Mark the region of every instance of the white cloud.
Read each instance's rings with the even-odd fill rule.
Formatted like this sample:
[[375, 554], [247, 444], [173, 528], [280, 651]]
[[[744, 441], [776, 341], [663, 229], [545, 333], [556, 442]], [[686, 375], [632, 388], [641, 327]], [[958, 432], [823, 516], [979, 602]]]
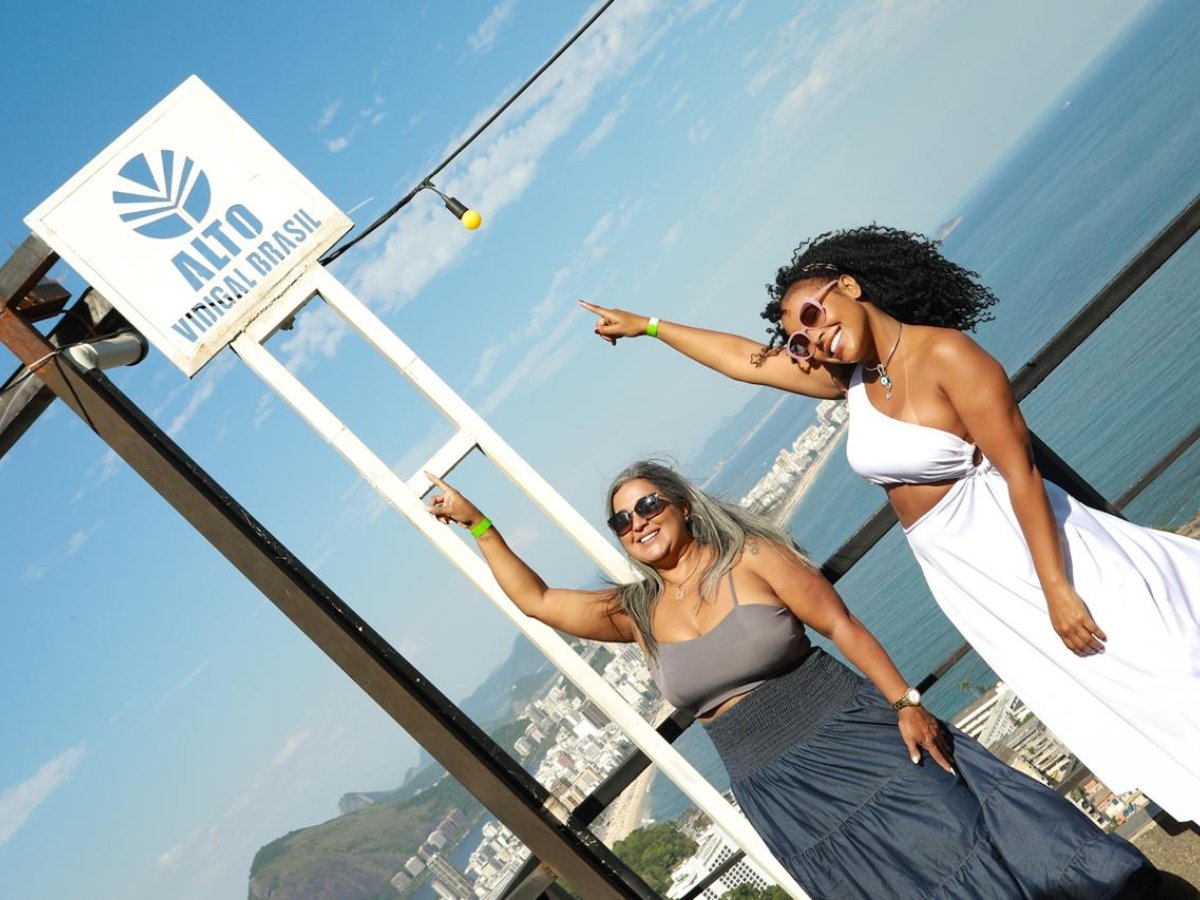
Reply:
[[761, 91], [783, 73], [791, 68], [800, 66], [819, 44], [821, 37], [814, 21], [814, 7], [806, 6], [791, 19], [776, 31], [769, 47], [758, 47], [754, 53], [743, 61], [748, 64], [752, 59], [761, 61], [757, 69], [752, 73], [747, 85], [747, 91], [752, 95]]
[[[488, 417], [519, 387], [527, 387], [544, 382], [569, 361], [580, 334], [587, 335], [586, 329], [574, 333], [581, 310], [575, 302], [582, 295], [578, 287], [580, 281], [610, 250], [617, 235], [632, 223], [643, 201], [637, 197], [627, 197], [613, 210], [606, 212], [593, 225], [568, 263], [557, 269], [543, 298], [533, 307], [526, 325], [488, 347], [482, 356], [470, 384], [471, 390], [491, 381], [489, 377], [506, 351], [519, 348], [523, 351], [521, 359], [505, 364], [505, 377], [495, 384], [479, 405], [480, 414]], [[609, 271], [606, 276], [611, 279], [617, 274]]]
[[469, 390], [480, 386], [486, 382], [503, 352], [505, 344], [503, 343], [489, 345], [480, 356], [477, 370], [469, 385]]
[[255, 408], [253, 422], [253, 429], [258, 430], [272, 414], [275, 408], [274, 404], [275, 394], [267, 392], [259, 396]]
[[583, 251], [589, 261], [596, 261], [605, 256], [611, 247], [611, 243], [605, 244], [604, 239], [612, 230], [615, 219], [613, 212], [606, 212], [594, 225], [583, 241]]
[[120, 470], [120, 457], [110, 448], [88, 469], [81, 484], [72, 498], [72, 503], [80, 500], [92, 490], [99, 487], [114, 477]]
[[213, 660], [215, 656], [205, 660], [176, 684], [146, 712], [146, 716], [149, 716], [167, 703], [187, 687], [192, 682], [203, 673]]
[[0, 847], [8, 842], [43, 802], [67, 782], [87, 755], [85, 744], [80, 744], [65, 751], [41, 766], [31, 778], [4, 791], [0, 796]]
[[689, 142], [694, 144], [704, 142], [711, 136], [712, 130], [712, 125], [702, 118], [696, 121], [688, 131], [687, 135]]
[[541, 339], [528, 348], [522, 359], [506, 370], [506, 377], [497, 384], [479, 405], [479, 413], [487, 419], [496, 409], [518, 386], [529, 387], [544, 382], [570, 360], [579, 339], [578, 334], [586, 331], [578, 327], [578, 318], [582, 311], [577, 305], [570, 315], [565, 315], [547, 332], [543, 332]]
[[338, 346], [349, 330], [343, 318], [324, 303], [308, 305], [296, 318], [294, 328], [290, 336], [283, 340], [280, 348], [288, 368], [294, 373], [299, 373], [320, 358], [333, 359], [336, 355]]
[[663, 246], [675, 246], [677, 243], [682, 230], [681, 225], [677, 224], [669, 229], [663, 236], [660, 242]]
[[515, 0], [501, 0], [478, 27], [474, 33], [468, 37], [467, 42], [472, 52], [476, 54], [484, 54], [490, 51], [497, 41], [502, 30], [511, 17], [515, 6]]
[[583, 158], [592, 152], [612, 131], [628, 105], [628, 95], [624, 95], [616, 107], [604, 115], [596, 127], [576, 148], [573, 155], [577, 158]]
[[313, 732], [314, 728], [310, 727], [288, 737], [281, 748], [272, 760], [270, 766], [275, 767], [280, 766], [292, 759], [303, 745], [307, 742]]
[[340, 109], [343, 101], [340, 98], [327, 104], [323, 109], [318, 120], [316, 127], [318, 131], [323, 130], [330, 124]]
[[332, 139], [326, 139], [324, 143], [329, 152], [336, 154], [346, 149], [350, 144], [351, 138], [353, 131], [349, 133]]
[[29, 564], [26, 568], [22, 576], [24, 580], [33, 581], [41, 580], [45, 574], [45, 570], [42, 566], [34, 564]]
[[170, 437], [177, 438], [191, 420], [214, 394], [217, 383], [234, 369], [236, 364], [232, 354], [226, 353], [214, 359], [190, 385], [192, 389], [185, 407], [174, 416], [165, 430]]
[[746, 8], [747, 0], [741, 0], [727, 13], [727, 20], [732, 22], [741, 17]]
[[175, 845], [162, 853], [161, 853], [157, 861], [158, 868], [173, 868], [178, 865], [182, 858], [185, 848], [183, 843]]
[[747, 82], [747, 89], [752, 95], [777, 82], [781, 82], [781, 97], [772, 116], [771, 128], [808, 126], [813, 113], [836, 102], [853, 91], [868, 74], [911, 45], [931, 23], [930, 13], [942, 4], [942, 0], [925, 0], [921, 2], [894, 4], [862, 2], [839, 6], [837, 18], [830, 27], [820, 28], [814, 20], [816, 7], [807, 7], [776, 33], [771, 44], [758, 55], [759, 65]]
[[542, 532], [537, 526], [529, 524], [523, 524], [513, 528], [505, 529], [505, 540], [513, 548], [519, 552], [535, 549], [542, 539]]
[[64, 557], [68, 557], [77, 553], [102, 524], [104, 520], [100, 519], [93, 524], [89, 528], [75, 531], [69, 538]]

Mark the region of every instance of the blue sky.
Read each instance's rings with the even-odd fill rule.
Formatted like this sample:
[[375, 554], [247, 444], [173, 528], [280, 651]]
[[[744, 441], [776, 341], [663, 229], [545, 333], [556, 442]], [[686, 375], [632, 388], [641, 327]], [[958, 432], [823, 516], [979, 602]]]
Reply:
[[[584, 39], [437, 182], [484, 213], [484, 228], [468, 234], [426, 193], [333, 270], [575, 504], [596, 520], [605, 479], [635, 456], [667, 451], [686, 461], [749, 390], [684, 365], [646, 340], [612, 350], [595, 339], [575, 297], [755, 334], [765, 283], [805, 235], [873, 220], [931, 232], [1143, 7], [1121, 0], [1032, 2], [617, 2]], [[0, 612], [0, 722], [0, 895], [27, 898], [220, 898], [243, 895], [253, 851], [277, 835], [331, 817], [342, 792], [394, 788], [416, 758], [416, 745], [73, 417], [56, 408], [0, 464]], [[5, 5], [0, 28], [10, 39], [3, 109], [11, 138], [1, 149], [0, 238], [10, 247], [25, 238], [24, 216], [187, 75], [199, 75], [361, 226], [370, 221], [435, 165], [591, 13], [584, 3], [312, 4], [59, 3]], [[158, 354], [113, 379], [233, 494], [452, 698], [462, 698], [509, 652], [513, 629], [228, 352], [189, 383]], [[383, 457], [407, 478], [451, 432], [411, 387], [323, 309], [311, 309], [269, 345]], [[593, 568], [479, 459], [457, 477], [551, 580], [585, 580]], [[77, 292], [80, 280], [64, 267], [55, 273]]]

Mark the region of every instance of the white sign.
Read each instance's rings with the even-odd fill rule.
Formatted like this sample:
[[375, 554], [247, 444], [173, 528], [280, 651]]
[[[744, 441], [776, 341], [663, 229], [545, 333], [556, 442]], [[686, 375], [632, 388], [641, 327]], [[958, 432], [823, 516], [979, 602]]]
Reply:
[[192, 376], [351, 228], [351, 221], [197, 77], [193, 75], [123, 134], [27, 217], [26, 224], [105, 297], [188, 377]]

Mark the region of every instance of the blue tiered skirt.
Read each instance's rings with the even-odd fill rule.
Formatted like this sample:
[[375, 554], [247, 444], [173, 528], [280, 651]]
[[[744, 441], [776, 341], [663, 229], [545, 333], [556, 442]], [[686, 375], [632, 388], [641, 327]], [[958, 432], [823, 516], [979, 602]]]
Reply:
[[1001, 763], [978, 743], [952, 727], [956, 777], [925, 757], [914, 766], [899, 733], [895, 713], [873, 686], [818, 648], [793, 672], [762, 685], [706, 727], [729, 773], [733, 792], [747, 818], [797, 881], [817, 900], [941, 898], [945, 900], [1039, 898], [1106, 899], [1117, 895], [1132, 873], [1149, 864], [1140, 852], [1125, 840], [1105, 834], [1055, 792]]

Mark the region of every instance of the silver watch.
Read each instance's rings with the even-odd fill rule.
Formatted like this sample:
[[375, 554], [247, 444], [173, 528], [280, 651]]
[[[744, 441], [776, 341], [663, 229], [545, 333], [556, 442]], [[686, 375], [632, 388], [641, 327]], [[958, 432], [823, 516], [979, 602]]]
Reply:
[[914, 687], [909, 687], [901, 697], [892, 703], [893, 710], [898, 711], [907, 707], [920, 705], [922, 694]]

